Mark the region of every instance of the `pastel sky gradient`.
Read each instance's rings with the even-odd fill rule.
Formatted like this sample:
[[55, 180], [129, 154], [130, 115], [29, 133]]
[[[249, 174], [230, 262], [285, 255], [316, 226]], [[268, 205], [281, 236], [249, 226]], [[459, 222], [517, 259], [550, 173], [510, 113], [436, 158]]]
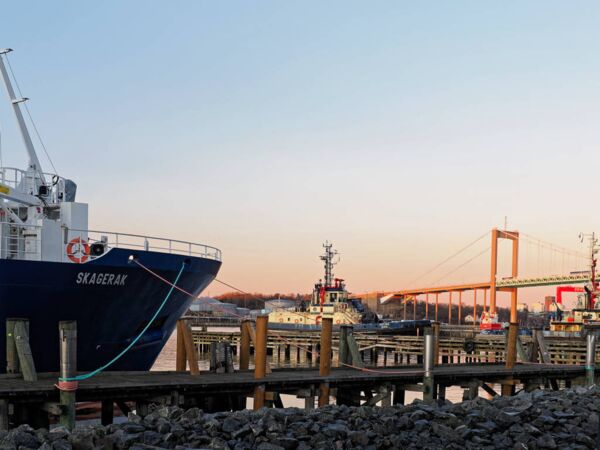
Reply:
[[[336, 274], [345, 277], [352, 291], [401, 289], [419, 274], [508, 217], [509, 226], [575, 249], [579, 231], [600, 231], [597, 205], [600, 132], [600, 3], [592, 1], [532, 1], [322, 2], [240, 1], [11, 2], [4, 5], [0, 21], [0, 46], [13, 47], [11, 61], [59, 173], [78, 182], [80, 201], [90, 202], [90, 227], [166, 236], [212, 244], [223, 250], [224, 264], [220, 278], [249, 291], [308, 291], [321, 273], [321, 243], [329, 238], [343, 255]], [[22, 166], [26, 160], [6, 103], [0, 109], [4, 164]], [[489, 272], [487, 256], [446, 281], [459, 281]], [[224, 291], [213, 283], [210, 294]]]

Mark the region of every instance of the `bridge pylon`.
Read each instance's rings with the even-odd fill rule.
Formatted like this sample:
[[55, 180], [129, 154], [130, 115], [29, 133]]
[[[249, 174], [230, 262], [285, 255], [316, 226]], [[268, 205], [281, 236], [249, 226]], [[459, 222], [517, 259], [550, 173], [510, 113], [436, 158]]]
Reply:
[[[498, 262], [498, 243], [499, 239], [506, 239], [512, 241], [512, 254], [511, 275], [512, 279], [517, 279], [518, 275], [519, 232], [515, 231], [499, 230], [495, 227], [491, 233], [491, 263], [490, 286], [490, 313], [496, 313], [497, 274]], [[517, 323], [517, 287], [501, 289], [511, 293], [511, 306], [510, 323]]]

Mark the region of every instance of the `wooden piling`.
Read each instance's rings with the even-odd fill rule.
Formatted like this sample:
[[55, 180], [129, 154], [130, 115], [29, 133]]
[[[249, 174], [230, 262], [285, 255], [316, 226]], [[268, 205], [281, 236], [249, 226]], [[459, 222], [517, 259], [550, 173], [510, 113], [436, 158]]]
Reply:
[[338, 366], [344, 367], [344, 364], [350, 364], [351, 360], [351, 357], [348, 345], [348, 336], [352, 329], [351, 325], [341, 325], [339, 335], [339, 347]]
[[[254, 343], [255, 347], [255, 366], [254, 379], [263, 379], [266, 374], [266, 365], [267, 339], [268, 315], [262, 315], [257, 317], [256, 322], [256, 330]], [[261, 408], [265, 405], [265, 385], [257, 385], [254, 391], [254, 410], [257, 410]]]
[[183, 332], [183, 330], [180, 325], [180, 323], [178, 320], [176, 328], [176, 372], [186, 372], [186, 360], [187, 362], [186, 353]]
[[25, 319], [15, 319], [13, 332], [19, 367], [25, 381], [37, 381], [37, 374], [29, 340], [29, 320]]
[[[252, 325], [250, 320], [242, 320], [240, 328], [240, 345], [239, 368], [241, 370], [248, 370], [249, 368], [250, 348], [251, 334], [249, 329]], [[277, 345], [277, 352], [279, 348]], [[274, 352], [275, 355], [275, 349]]]
[[[60, 350], [60, 379], [68, 379], [76, 376], [77, 368], [77, 357], [76, 353], [77, 349], [77, 321], [59, 321], [59, 328]], [[74, 389], [60, 389], [60, 403], [61, 407], [60, 424], [70, 430], [74, 429], [75, 423], [75, 405], [76, 395]]]
[[[331, 363], [332, 333], [333, 318], [323, 318], [321, 326], [320, 355], [320, 360], [319, 373], [322, 378], [330, 375]], [[328, 382], [323, 382], [320, 384], [319, 395], [319, 407], [326, 406], [329, 402], [330, 389]]]
[[435, 365], [439, 364], [439, 352], [440, 330], [440, 324], [439, 322], [435, 322], [431, 324], [431, 329], [433, 333], [435, 339], [434, 340], [434, 360], [433, 364]]
[[176, 370], [185, 372], [188, 364], [190, 369], [190, 374], [197, 375], [200, 373], [199, 369], [197, 352], [194, 344], [189, 320], [185, 319], [179, 319], [177, 322], [177, 345], [176, 366]]
[[20, 373], [20, 369], [14, 335], [14, 331], [15, 321], [21, 319], [6, 319], [6, 372], [12, 374], [16, 373]]
[[[517, 350], [518, 328], [518, 323], [510, 323], [508, 331], [507, 342], [507, 346], [505, 354], [505, 366], [510, 369], [514, 368], [516, 361]], [[515, 389], [514, 383], [510, 382], [502, 383], [501, 392], [503, 396], [507, 396], [514, 395]]]

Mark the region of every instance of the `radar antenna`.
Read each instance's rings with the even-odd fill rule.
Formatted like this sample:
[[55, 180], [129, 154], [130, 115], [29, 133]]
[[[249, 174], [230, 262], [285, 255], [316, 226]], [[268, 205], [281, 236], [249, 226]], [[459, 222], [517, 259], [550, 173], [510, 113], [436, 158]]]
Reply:
[[325, 262], [324, 266], [325, 270], [325, 287], [332, 286], [333, 274], [333, 266], [339, 261], [334, 261], [334, 257], [338, 255], [338, 253], [336, 250], [332, 250], [332, 244], [327, 241], [323, 246], [325, 249], [325, 254], [319, 257], [321, 260]]

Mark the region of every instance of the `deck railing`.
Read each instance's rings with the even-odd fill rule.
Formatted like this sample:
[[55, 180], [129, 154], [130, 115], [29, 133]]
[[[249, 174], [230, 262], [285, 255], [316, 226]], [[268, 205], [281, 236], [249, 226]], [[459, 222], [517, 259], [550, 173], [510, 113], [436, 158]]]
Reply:
[[[73, 229], [62, 227], [56, 231], [60, 234], [52, 233], [42, 233], [42, 227], [33, 225], [11, 223], [0, 220], [0, 259], [60, 261], [66, 262], [76, 260], [82, 262], [95, 259], [100, 257], [112, 248], [120, 248], [144, 251], [150, 251], [206, 258], [221, 261], [221, 251], [214, 247], [204, 244], [158, 237], [105, 231]], [[93, 252], [89, 252], [90, 246], [95, 243], [101, 243], [105, 247], [101, 255], [95, 256]], [[43, 244], [41, 240], [42, 235], [52, 243], [47, 242]], [[87, 248], [87, 252], [82, 252], [82, 246]], [[68, 244], [74, 241], [78, 242], [73, 245]]]
[[97, 242], [105, 244], [108, 249], [113, 248], [122, 248], [136, 250], [150, 251], [191, 256], [202, 257], [221, 261], [221, 251], [214, 247], [204, 244], [158, 237], [125, 233], [94, 230], [85, 230], [69, 229], [69, 236], [81, 234], [82, 238], [86, 238], [89, 245]]

